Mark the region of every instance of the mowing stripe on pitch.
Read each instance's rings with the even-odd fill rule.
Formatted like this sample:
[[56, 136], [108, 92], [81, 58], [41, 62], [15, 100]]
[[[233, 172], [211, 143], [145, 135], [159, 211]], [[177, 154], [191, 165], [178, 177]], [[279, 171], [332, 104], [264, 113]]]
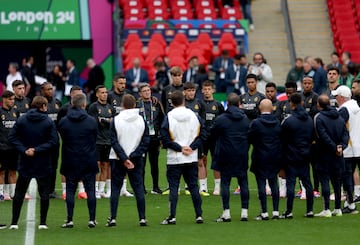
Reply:
[[29, 193], [32, 198], [28, 200], [27, 211], [26, 222], [26, 226], [25, 245], [34, 245], [35, 233], [35, 226], [36, 218], [35, 220], [36, 206], [36, 196], [37, 184], [35, 179], [32, 179], [30, 183], [29, 189]]

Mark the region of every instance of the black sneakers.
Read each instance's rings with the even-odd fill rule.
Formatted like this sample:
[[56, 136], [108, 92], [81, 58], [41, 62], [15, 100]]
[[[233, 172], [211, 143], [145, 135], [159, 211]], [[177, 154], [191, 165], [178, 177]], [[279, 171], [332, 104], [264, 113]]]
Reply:
[[97, 222], [96, 221], [92, 221], [92, 220], [88, 222], [88, 227], [91, 228], [95, 228], [97, 224]]

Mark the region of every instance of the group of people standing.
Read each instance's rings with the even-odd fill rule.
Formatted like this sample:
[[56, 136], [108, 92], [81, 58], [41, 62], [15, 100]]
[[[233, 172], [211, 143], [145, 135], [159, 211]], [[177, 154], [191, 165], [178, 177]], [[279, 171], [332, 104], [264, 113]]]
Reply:
[[[269, 220], [266, 201], [266, 184], [270, 186], [273, 203], [272, 219], [285, 218], [291, 220], [295, 193], [296, 178], [299, 177], [306, 201], [306, 217], [324, 217], [339, 216], [343, 213], [356, 213], [353, 174], [358, 163], [360, 142], [357, 133], [359, 104], [351, 99], [352, 93], [348, 87], [337, 84], [339, 71], [336, 67], [328, 68], [328, 94], [317, 95], [313, 90], [313, 76], [304, 76], [302, 80], [302, 92], [298, 94], [296, 83], [291, 81], [285, 84], [288, 100], [279, 102], [276, 98], [276, 84], [270, 83], [265, 84], [265, 95], [257, 90], [258, 81], [263, 75], [250, 73], [245, 78], [244, 92], [240, 95], [230, 92], [227, 98], [226, 111], [221, 103], [214, 100], [215, 85], [209, 81], [203, 81], [201, 91], [204, 99], [197, 99], [196, 94], [198, 89], [193, 82], [183, 82], [183, 73], [180, 67], [171, 67], [170, 72], [172, 83], [163, 89], [161, 101], [152, 95], [150, 85], [146, 83], [138, 84], [137, 93], [126, 89], [126, 75], [117, 73], [113, 79], [113, 87], [109, 93], [103, 85], [99, 85], [93, 90], [97, 100], [88, 106], [86, 96], [78, 86], [72, 86], [70, 93], [71, 101], [63, 106], [54, 96], [52, 83], [44, 83], [41, 87], [41, 96], [35, 96], [31, 103], [24, 95], [25, 83], [20, 80], [13, 82], [14, 92], [4, 91], [1, 112], [1, 143], [2, 158], [0, 185], [1, 196], [4, 172], [18, 170], [17, 184], [12, 186], [13, 210], [11, 229], [18, 229], [18, 221], [22, 204], [31, 179], [36, 178], [41, 201], [39, 229], [47, 229], [46, 220], [50, 197], [54, 190], [59, 148], [59, 133], [62, 140], [62, 159], [60, 172], [63, 176], [63, 197], [66, 201], [67, 219], [62, 228], [74, 228], [73, 216], [74, 198], [78, 182], [84, 187], [89, 211], [88, 228], [96, 228], [96, 198], [110, 197], [110, 214], [106, 224], [109, 228], [115, 226], [119, 199], [128, 177], [136, 198], [140, 226], [146, 226], [144, 173], [147, 154], [149, 158], [153, 183], [151, 194], [169, 194], [170, 213], [160, 224], [167, 225], [176, 224], [176, 214], [180, 179], [182, 175], [186, 183], [185, 192], [191, 195], [195, 211], [195, 223], [203, 224], [201, 196], [209, 196], [207, 181], [207, 157], [209, 150], [212, 157], [211, 167], [214, 171], [214, 195], [222, 195], [223, 212], [216, 222], [230, 222], [230, 184], [232, 177], [236, 177], [241, 191], [241, 221], [247, 221], [249, 204], [248, 171], [248, 150], [253, 146], [250, 170], [255, 174], [261, 208], [258, 220]], [[325, 209], [316, 215], [313, 211], [313, 186], [310, 179], [310, 166], [320, 182]], [[168, 189], [163, 191], [159, 188], [159, 156], [161, 143], [167, 150], [167, 176]], [[335, 194], [335, 208], [331, 213], [329, 203], [330, 195], [329, 180], [333, 186]], [[287, 195], [285, 213], [279, 214], [279, 197]], [[352, 85], [353, 94], [357, 99], [360, 94], [359, 82], [355, 80]], [[341, 184], [346, 192], [348, 198], [341, 209]], [[278, 176], [286, 180], [286, 190], [278, 189]]]

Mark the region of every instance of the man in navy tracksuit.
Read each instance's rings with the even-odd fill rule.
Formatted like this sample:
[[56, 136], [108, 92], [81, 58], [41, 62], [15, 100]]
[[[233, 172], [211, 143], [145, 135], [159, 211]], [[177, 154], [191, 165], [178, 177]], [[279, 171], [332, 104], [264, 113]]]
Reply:
[[77, 183], [82, 180], [88, 197], [87, 202], [89, 213], [89, 218], [88, 227], [93, 229], [96, 225], [95, 217], [96, 213], [95, 182], [95, 178], [98, 171], [96, 148], [96, 142], [98, 130], [98, 125], [94, 118], [88, 115], [85, 110], [86, 104], [86, 96], [83, 94], [76, 94], [71, 100], [72, 107], [69, 109], [66, 117], [62, 118], [58, 125], [58, 130], [62, 139], [62, 162], [60, 172], [66, 177], [66, 196], [67, 218], [66, 223], [62, 225], [62, 228], [73, 228], [73, 221], [74, 199]]
[[32, 178], [36, 178], [39, 192], [41, 200], [40, 205], [40, 222], [39, 229], [48, 229], [46, 222], [47, 215], [49, 204], [50, 182], [50, 177], [53, 170], [51, 165], [53, 148], [59, 144], [58, 136], [55, 124], [47, 115], [47, 107], [48, 101], [43, 96], [35, 96], [32, 102], [33, 109], [29, 110], [26, 114], [20, 117], [11, 130], [8, 136], [9, 141], [18, 151], [20, 155], [20, 160], [18, 166], [18, 177], [16, 185], [15, 194], [13, 201], [13, 208], [12, 221], [10, 229], [19, 229], [17, 225], [26, 191]]
[[290, 106], [292, 111], [291, 115], [284, 119], [281, 125], [282, 129], [283, 156], [284, 162], [284, 168], [286, 176], [287, 199], [286, 212], [280, 217], [289, 219], [293, 219], [292, 208], [293, 210], [294, 191], [296, 180], [296, 176], [300, 178], [306, 190], [306, 194], [307, 212], [304, 217], [313, 217], [313, 190], [310, 178], [310, 150], [313, 137], [313, 133], [314, 129], [311, 117], [310, 117], [301, 104], [302, 100], [301, 95], [296, 93], [290, 96]]
[[[347, 147], [349, 139], [349, 134], [345, 126], [345, 122], [336, 109], [330, 106], [330, 101], [328, 95], [321, 95], [318, 100], [318, 108], [320, 109], [320, 113], [315, 116], [314, 121], [318, 145], [318, 152], [320, 160], [317, 166], [320, 180], [324, 205], [324, 210], [314, 216], [324, 217], [339, 216], [342, 216], [341, 205], [341, 183], [342, 175], [345, 169], [345, 164], [343, 156], [343, 150]], [[335, 208], [333, 212], [330, 211], [329, 202], [330, 193], [329, 180], [330, 180], [334, 188], [335, 200]]]
[[266, 185], [266, 180], [267, 178], [271, 189], [273, 205], [273, 219], [279, 219], [279, 193], [277, 181], [277, 175], [280, 169], [281, 151], [281, 129], [280, 122], [273, 113], [272, 115], [273, 109], [272, 103], [270, 99], [265, 99], [260, 102], [259, 108], [261, 115], [250, 124], [249, 135], [249, 143], [253, 144], [252, 160], [252, 164], [250, 169], [255, 175], [258, 187], [258, 195], [261, 206], [261, 214], [255, 219], [260, 220], [268, 220], [269, 218], [267, 210], [267, 204], [265, 187]]
[[211, 130], [211, 134], [216, 142], [214, 157], [212, 165], [212, 169], [221, 172], [221, 192], [223, 208], [223, 214], [215, 221], [220, 222], [230, 222], [231, 220], [229, 202], [230, 194], [229, 189], [231, 178], [236, 177], [241, 190], [241, 200], [242, 204], [241, 221], [248, 221], [248, 206], [249, 196], [247, 170], [248, 170], [248, 140], [249, 120], [244, 112], [239, 108], [240, 102], [240, 97], [234, 93], [230, 93], [227, 99], [228, 108], [225, 112], [216, 118]]

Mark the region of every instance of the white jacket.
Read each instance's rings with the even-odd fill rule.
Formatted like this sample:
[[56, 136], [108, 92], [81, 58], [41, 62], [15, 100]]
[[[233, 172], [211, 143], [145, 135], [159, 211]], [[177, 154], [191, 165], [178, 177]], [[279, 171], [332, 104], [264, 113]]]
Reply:
[[[139, 109], [128, 109], [121, 112], [121, 113], [114, 117], [114, 125], [117, 133], [118, 141], [120, 145], [128, 156], [138, 147], [140, 143], [145, 130], [145, 123], [143, 119], [139, 114]], [[109, 159], [119, 159], [112, 147], [111, 149]]]
[[360, 108], [355, 100], [352, 99], [344, 103], [340, 108], [345, 107], [347, 110], [349, 114], [349, 118], [346, 124], [346, 126], [349, 131], [349, 142], [348, 147], [344, 150], [343, 155], [344, 153], [344, 158], [360, 157]]
[[[172, 141], [177, 143], [181, 146], [188, 146], [199, 136], [200, 130], [201, 125], [195, 113], [189, 109], [184, 107], [177, 107], [170, 111], [167, 116], [169, 125], [169, 133]], [[194, 150], [192, 154], [188, 156], [184, 155], [182, 152], [178, 152], [168, 148], [167, 151], [167, 165], [190, 163], [198, 161], [198, 149]]]

